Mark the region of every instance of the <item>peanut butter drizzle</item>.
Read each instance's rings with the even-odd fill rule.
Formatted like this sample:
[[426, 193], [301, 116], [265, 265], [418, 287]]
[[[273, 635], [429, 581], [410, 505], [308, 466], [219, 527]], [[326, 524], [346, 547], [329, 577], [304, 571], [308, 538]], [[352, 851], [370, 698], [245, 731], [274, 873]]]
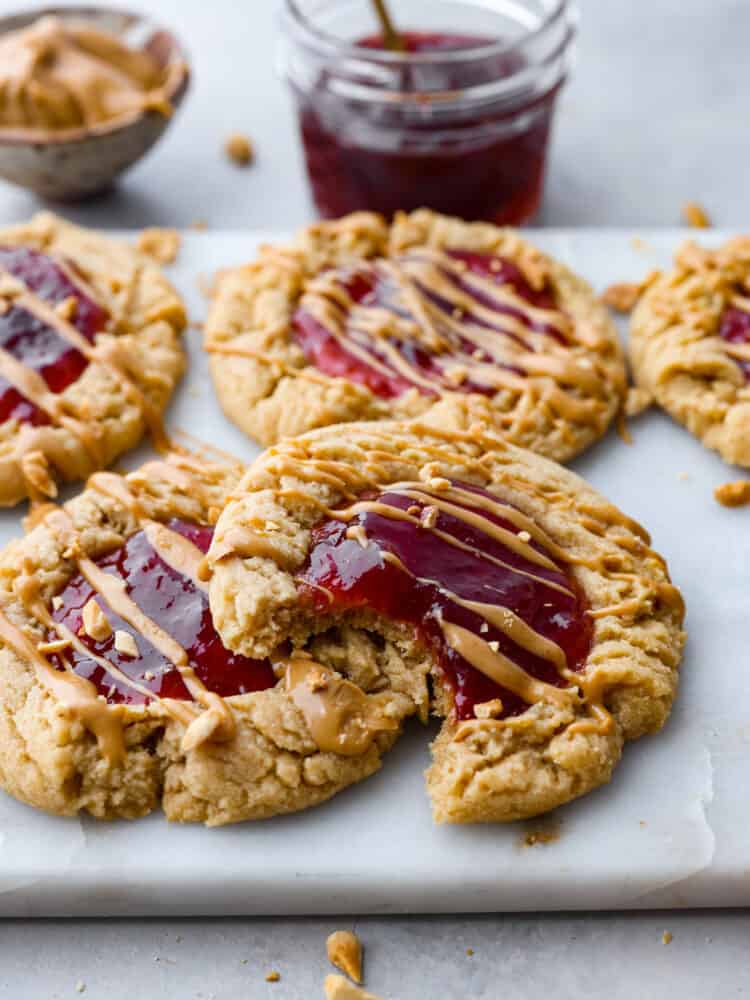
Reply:
[[150, 544], [164, 562], [180, 574], [190, 579], [197, 588], [207, 592], [208, 588], [206, 581], [200, 578], [199, 571], [204, 559], [204, 553], [188, 539], [159, 522], [150, 521], [145, 524], [144, 530]]
[[173, 110], [168, 95], [173, 71], [165, 71], [147, 51], [130, 49], [113, 34], [99, 30], [85, 21], [72, 22], [45, 15], [27, 27], [7, 33], [0, 42], [0, 126], [7, 128], [55, 135], [60, 131], [97, 126], [110, 121], [129, 120], [139, 113], [150, 109], [168, 117]]
[[[60, 538], [68, 555], [76, 560], [77, 568], [95, 592], [101, 596], [113, 612], [129, 624], [165, 657], [179, 672], [191, 697], [206, 710], [195, 718], [189, 707], [171, 699], [164, 699], [149, 689], [144, 689], [103, 658], [98, 658], [84, 645], [85, 654], [99, 662], [111, 676], [115, 676], [133, 689], [147, 693], [147, 697], [163, 706], [167, 713], [184, 724], [191, 719], [183, 740], [183, 750], [192, 750], [207, 739], [219, 742], [233, 739], [236, 732], [236, 723], [230, 706], [216, 693], [208, 691], [190, 666], [187, 651], [145, 614], [126, 592], [125, 582], [101, 569], [91, 560], [80, 555], [80, 544], [76, 530], [66, 512], [60, 507], [48, 516], [47, 524]], [[205, 590], [205, 582], [198, 581], [197, 572], [204, 555], [186, 539], [157, 522], [147, 521], [144, 530], [152, 530], [163, 547], [166, 562], [182, 572], [178, 565], [182, 559], [196, 573], [195, 584]], [[137, 509], [137, 502], [123, 482], [127, 496], [120, 489], [118, 498], [131, 511]], [[113, 486], [105, 473], [95, 476], [94, 488]], [[174, 468], [166, 462], [154, 462], [157, 466]], [[183, 541], [192, 548], [186, 550], [182, 545]]]
[[471, 665], [500, 686], [522, 698], [529, 705], [545, 700], [566, 708], [579, 702], [577, 690], [573, 688], [559, 688], [534, 678], [502, 653], [498, 651], [494, 651], [484, 639], [459, 625], [443, 621], [441, 628], [448, 644]]
[[[364, 307], [353, 301], [334, 274], [322, 274], [308, 284], [300, 303], [348, 352], [383, 374], [397, 373], [428, 392], [448, 393], [467, 380], [492, 388], [539, 395], [564, 416], [576, 422], [593, 422], [606, 407], [606, 375], [596, 360], [571, 353], [581, 345], [594, 350], [602, 348], [602, 340], [578, 332], [562, 311], [534, 306], [515, 293], [510, 285], [499, 286], [490, 279], [471, 273], [443, 252], [420, 249], [397, 259], [380, 259], [372, 265], [389, 279], [401, 303], [415, 319], [405, 318], [385, 307]], [[388, 340], [388, 336], [419, 343], [438, 357], [444, 354], [450, 364], [438, 373], [427, 373], [412, 363]], [[502, 307], [512, 307], [530, 322], [490, 308], [480, 298]], [[447, 313], [428, 298], [427, 292], [435, 293], [449, 304]], [[455, 345], [456, 336], [473, 343], [475, 350], [470, 354]], [[547, 329], [533, 329], [531, 322], [543, 323]], [[467, 287], [461, 288], [451, 278], [460, 278]], [[440, 330], [450, 331], [452, 337], [445, 337]], [[570, 394], [566, 385], [581, 395]]]
[[[110, 343], [103, 343], [99, 339], [92, 345], [58, 310], [51, 307], [21, 281], [0, 268], [0, 276], [4, 276], [26, 291], [12, 297], [13, 303], [31, 314], [53, 329], [84, 356], [88, 362], [102, 365], [107, 369], [141, 413], [156, 450], [167, 452], [171, 446], [160, 413], [139, 388], [129, 373], [129, 362], [125, 357], [122, 344], [114, 340]], [[40, 375], [0, 348], [0, 372], [13, 386], [47, 414], [54, 423], [67, 429], [79, 440], [95, 465], [102, 465], [100, 441], [96, 429], [64, 412], [62, 394], [51, 393]], [[99, 301], [94, 292], [77, 276], [65, 269], [74, 285], [80, 287], [95, 302]], [[55, 264], [62, 266], [56, 258]]]
[[91, 682], [69, 670], [56, 670], [46, 657], [40, 653], [33, 642], [0, 611], [0, 639], [19, 659], [32, 665], [40, 682], [52, 694], [72, 713], [79, 718], [81, 722], [95, 737], [103, 756], [112, 767], [124, 761], [125, 750], [121, 710], [100, 699], [94, 686]]
[[303, 715], [314, 742], [321, 751], [335, 753], [345, 756], [359, 756], [367, 751], [379, 733], [398, 731], [398, 723], [385, 717], [381, 711], [370, 703], [366, 694], [352, 682], [336, 676], [332, 670], [304, 656], [293, 656], [287, 660], [280, 661], [276, 666], [284, 668], [285, 687], [293, 702]]

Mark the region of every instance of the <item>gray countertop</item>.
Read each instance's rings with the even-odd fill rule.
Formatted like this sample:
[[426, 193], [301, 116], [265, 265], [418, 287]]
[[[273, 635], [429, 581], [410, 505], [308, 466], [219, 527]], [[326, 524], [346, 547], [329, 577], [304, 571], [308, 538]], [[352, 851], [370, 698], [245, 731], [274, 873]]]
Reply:
[[[750, 918], [742, 912], [400, 918], [148, 921], [0, 921], [0, 998], [74, 997], [81, 983], [91, 998], [306, 998], [322, 996], [325, 936], [337, 926], [355, 926], [367, 948], [368, 986], [392, 1000], [557, 996], [714, 998], [750, 993], [747, 940]], [[551, 159], [547, 196], [539, 225], [676, 225], [684, 201], [700, 200], [718, 225], [739, 227], [750, 221], [750, 172], [747, 167], [747, 50], [750, 27], [750, 0], [580, 0], [582, 12], [579, 59], [574, 79], [562, 98]], [[270, 0], [151, 0], [150, 12], [175, 28], [193, 53], [195, 80], [189, 100], [164, 142], [109, 196], [66, 213], [80, 222], [96, 226], [186, 225], [203, 219], [212, 227], [287, 229], [312, 219], [289, 102], [274, 76], [272, 50], [276, 4]], [[251, 134], [258, 153], [254, 167], [243, 171], [226, 162], [220, 150], [225, 135], [235, 129]], [[0, 224], [22, 219], [39, 205], [26, 193], [0, 185]], [[272, 968], [282, 973], [278, 984], [263, 981]], [[0, 0], [0, 14], [12, 11], [17, 4]], [[674, 935], [670, 945], [661, 943], [665, 929]]]

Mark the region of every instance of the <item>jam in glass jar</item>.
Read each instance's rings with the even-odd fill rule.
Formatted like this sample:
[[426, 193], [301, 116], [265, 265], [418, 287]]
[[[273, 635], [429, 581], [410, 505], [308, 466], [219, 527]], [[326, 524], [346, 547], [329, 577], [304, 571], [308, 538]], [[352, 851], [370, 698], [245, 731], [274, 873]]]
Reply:
[[403, 44], [401, 52], [387, 49], [377, 29], [370, 0], [284, 0], [279, 68], [293, 90], [312, 193], [320, 215], [329, 219], [357, 210], [373, 210], [390, 217], [395, 211], [425, 207], [471, 220], [485, 220], [499, 224], [518, 224], [532, 217], [540, 204], [548, 143], [557, 95], [570, 69], [576, 16], [568, 0], [390, 0], [391, 12], [397, 22]]

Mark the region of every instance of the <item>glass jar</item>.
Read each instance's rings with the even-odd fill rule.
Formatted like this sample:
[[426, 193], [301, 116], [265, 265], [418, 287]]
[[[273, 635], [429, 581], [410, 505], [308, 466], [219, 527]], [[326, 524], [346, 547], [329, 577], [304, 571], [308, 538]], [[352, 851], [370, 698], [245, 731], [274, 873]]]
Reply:
[[280, 70], [291, 86], [297, 104], [300, 130], [312, 193], [319, 212], [326, 219], [364, 208], [390, 216], [398, 209], [410, 210], [424, 206], [468, 219], [515, 224], [531, 219], [540, 204], [549, 138], [556, 98], [571, 66], [576, 17], [570, 0], [390, 0], [390, 10], [405, 43], [403, 51], [386, 50], [378, 33], [371, 0], [283, 0]]

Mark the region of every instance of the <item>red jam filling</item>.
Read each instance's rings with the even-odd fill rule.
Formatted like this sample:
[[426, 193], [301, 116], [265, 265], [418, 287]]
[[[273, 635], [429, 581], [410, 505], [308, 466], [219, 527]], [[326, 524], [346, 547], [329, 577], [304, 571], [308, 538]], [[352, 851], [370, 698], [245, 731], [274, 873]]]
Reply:
[[[39, 373], [52, 393], [61, 393], [78, 378], [88, 365], [86, 357], [66, 340], [56, 329], [21, 306], [12, 305], [0, 317], [0, 348], [27, 367]], [[108, 321], [108, 313], [77, 286], [62, 267], [49, 256], [25, 247], [0, 247], [0, 271], [5, 271], [22, 281], [31, 292], [53, 308], [71, 297], [76, 298], [76, 309], [69, 321], [87, 340], [93, 342], [96, 334]], [[13, 418], [20, 422], [35, 425], [49, 424], [51, 418], [0, 375], [0, 422]]]
[[[150, 544], [144, 532], [140, 531], [130, 537], [122, 547], [98, 560], [97, 565], [125, 582], [128, 595], [150, 619], [171, 636], [187, 651], [190, 664], [205, 687], [223, 697], [260, 690], [273, 686], [276, 680], [268, 661], [256, 661], [227, 651], [213, 625], [206, 593], [191, 580], [165, 563]], [[62, 605], [52, 613], [55, 620], [66, 625], [96, 655], [105, 659], [129, 678], [159, 697], [192, 700], [179, 671], [142, 635], [135, 636], [140, 655], [133, 658], [118, 652], [114, 646], [114, 631], [120, 629], [133, 633], [133, 629], [109, 607], [103, 597], [97, 595], [81, 574], [72, 579], [60, 594]], [[110, 703], [143, 704], [145, 696], [105, 670], [98, 662], [70, 648], [66, 653], [75, 672], [91, 681]], [[92, 597], [97, 600], [112, 627], [113, 635], [103, 641], [95, 641], [81, 631], [83, 608]], [[210, 544], [214, 529], [173, 519], [166, 526], [185, 537], [205, 553]]]
[[[534, 215], [541, 198], [549, 134], [558, 85], [512, 108], [502, 101], [435, 114], [428, 106], [429, 91], [457, 92], [511, 77], [524, 68], [518, 53], [508, 53], [462, 62], [432, 60], [424, 69], [412, 63], [404, 67], [393, 91], [425, 97], [425, 115], [421, 121], [407, 116], [396, 100], [388, 104], [352, 100], [336, 92], [336, 71], [325, 73], [308, 94], [300, 94], [300, 129], [314, 199], [322, 217], [333, 218], [364, 208], [390, 216], [398, 210], [413, 210], [424, 206], [469, 220], [482, 219], [499, 224], [517, 224]], [[495, 43], [497, 39], [455, 34], [410, 31], [403, 34], [407, 53], [452, 53]], [[356, 43], [364, 49], [385, 49], [381, 36], [370, 36]]]
[[[383, 398], [394, 398], [415, 387], [424, 395], [437, 395], [438, 391], [413, 382], [395, 369], [374, 339], [358, 335], [351, 330], [348, 316], [344, 328], [345, 339], [351, 339], [389, 370], [388, 375], [351, 352], [302, 305], [293, 316], [294, 337], [310, 363], [327, 375], [344, 378], [366, 386], [376, 395]], [[551, 288], [534, 289], [514, 263], [496, 255], [471, 251], [447, 250], [447, 256], [466, 265], [467, 270], [500, 286], [510, 286], [516, 295], [534, 307], [548, 310], [556, 308], [556, 300]], [[336, 280], [358, 307], [388, 309], [403, 318], [416, 319], [399, 300], [397, 287], [375, 262], [364, 262], [355, 269], [338, 272]], [[554, 327], [539, 321], [514, 306], [487, 296], [447, 269], [444, 274], [464, 293], [472, 297], [480, 305], [501, 317], [506, 314], [521, 322], [530, 330], [539, 330], [559, 339], [559, 334]], [[386, 340], [414, 367], [433, 381], [442, 382], [443, 361], [452, 355], [431, 353], [425, 346], [389, 336]], [[440, 334], [451, 342], [455, 353], [466, 353], [479, 363], [494, 363], [487, 351], [476, 352], [475, 345], [449, 328], [441, 327]], [[498, 337], [509, 337], [531, 351], [521, 338], [469, 312], [463, 312], [465, 321], [497, 332]], [[468, 378], [460, 383], [443, 383], [453, 391], [493, 394], [497, 389]], [[419, 291], [447, 316], [452, 312], [453, 306], [428, 288], [420, 287]], [[509, 368], [519, 374], [524, 374], [518, 368]]]
[[[719, 335], [728, 343], [737, 344], [750, 344], [750, 313], [731, 305], [722, 314], [719, 331]], [[750, 360], [740, 359], [734, 359], [742, 371], [747, 381], [750, 382]]]
[[[454, 711], [457, 719], [473, 718], [475, 704], [501, 698], [505, 716], [521, 714], [528, 706], [521, 698], [502, 688], [466, 661], [446, 640], [440, 621], [456, 623], [490, 643], [533, 677], [557, 686], [566, 686], [553, 665], [521, 647], [478, 614], [456, 603], [446, 591], [466, 600], [499, 605], [515, 612], [537, 633], [562, 647], [570, 669], [581, 669], [591, 648], [593, 626], [583, 593], [569, 572], [542, 568], [459, 517], [440, 511], [434, 526], [470, 548], [458, 547], [421, 525], [369, 511], [358, 513], [352, 521], [325, 519], [314, 528], [308, 561], [296, 580], [302, 599], [320, 613], [368, 608], [389, 619], [413, 625], [420, 640], [431, 649], [454, 696]], [[370, 498], [396, 508], [425, 507], [422, 503], [392, 491]], [[492, 512], [458, 503], [516, 534], [518, 529]], [[360, 525], [369, 540], [366, 547], [346, 534], [350, 525]], [[484, 497], [492, 496], [480, 488], [455, 481], [454, 485]], [[408, 571], [383, 558], [383, 551], [395, 554]], [[550, 582], [566, 589], [568, 594], [549, 586]], [[540, 553], [545, 551], [535, 542], [531, 543]], [[501, 567], [493, 558], [507, 564]]]

